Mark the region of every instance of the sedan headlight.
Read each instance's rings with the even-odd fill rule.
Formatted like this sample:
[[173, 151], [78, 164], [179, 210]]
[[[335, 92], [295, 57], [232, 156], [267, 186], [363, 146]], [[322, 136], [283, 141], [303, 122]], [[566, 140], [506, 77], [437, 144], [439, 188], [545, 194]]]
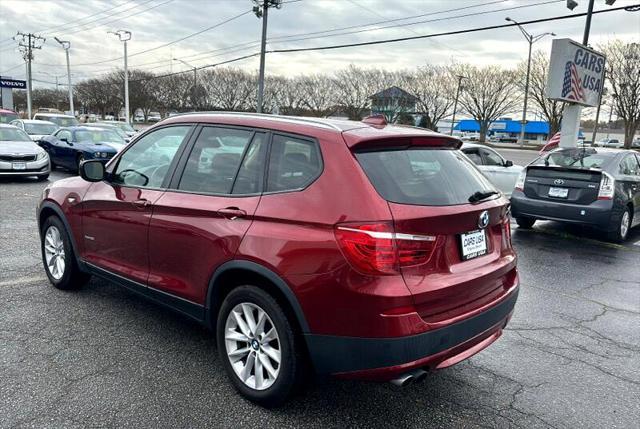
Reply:
[[105, 158], [109, 155], [105, 152], [95, 152], [94, 156], [96, 157], [94, 158]]
[[48, 155], [46, 151], [42, 151], [37, 154], [36, 160], [40, 160], [47, 159], [48, 157]]

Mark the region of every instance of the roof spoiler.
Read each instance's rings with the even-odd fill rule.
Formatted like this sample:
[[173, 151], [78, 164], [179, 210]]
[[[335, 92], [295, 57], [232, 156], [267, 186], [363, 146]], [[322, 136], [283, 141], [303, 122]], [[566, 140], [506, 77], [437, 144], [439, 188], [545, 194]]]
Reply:
[[373, 126], [382, 127], [386, 126], [388, 124], [384, 115], [380, 114], [376, 114], [374, 115], [370, 115], [362, 119], [361, 123], [362, 122]]

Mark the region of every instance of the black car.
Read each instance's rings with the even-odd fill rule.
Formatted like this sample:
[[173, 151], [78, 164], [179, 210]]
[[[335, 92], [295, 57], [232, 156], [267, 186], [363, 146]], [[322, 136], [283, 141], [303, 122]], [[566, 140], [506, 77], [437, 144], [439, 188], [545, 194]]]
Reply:
[[113, 131], [99, 128], [94, 128], [83, 126], [72, 126], [58, 129], [53, 135], [43, 137], [38, 143], [49, 155], [52, 167], [59, 166], [66, 168], [73, 171], [79, 171], [80, 163], [85, 160], [93, 159], [97, 159], [105, 163], [111, 159], [117, 152], [118, 148], [124, 147], [125, 143], [123, 139]]
[[626, 239], [630, 228], [640, 224], [640, 155], [634, 151], [602, 148], [568, 148], [557, 150], [536, 159], [524, 169], [517, 182], [511, 198], [513, 216], [520, 227], [531, 228], [537, 219], [542, 219], [581, 224], [594, 227], [606, 232], [608, 239], [615, 242], [621, 242]]

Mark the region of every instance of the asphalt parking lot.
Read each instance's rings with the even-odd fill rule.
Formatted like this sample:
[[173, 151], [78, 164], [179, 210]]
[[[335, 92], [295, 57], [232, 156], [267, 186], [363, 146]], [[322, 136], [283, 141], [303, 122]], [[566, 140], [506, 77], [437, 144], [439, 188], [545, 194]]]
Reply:
[[[637, 427], [640, 415], [640, 232], [637, 228], [626, 245], [605, 244], [595, 232], [542, 221], [531, 232], [514, 228], [513, 240], [518, 252], [522, 286], [515, 314], [503, 336], [489, 348], [459, 365], [429, 375], [424, 382], [402, 389], [386, 384], [323, 380], [312, 385], [283, 408], [267, 411], [240, 398], [226, 380], [211, 333], [187, 320], [104, 281], [94, 279], [80, 292], [60, 292], [48, 284], [41, 263], [34, 208], [45, 184], [29, 180], [14, 181], [0, 180], [0, 426], [5, 427], [328, 427], [620, 427]], [[49, 180], [65, 178], [70, 174], [56, 170]]]

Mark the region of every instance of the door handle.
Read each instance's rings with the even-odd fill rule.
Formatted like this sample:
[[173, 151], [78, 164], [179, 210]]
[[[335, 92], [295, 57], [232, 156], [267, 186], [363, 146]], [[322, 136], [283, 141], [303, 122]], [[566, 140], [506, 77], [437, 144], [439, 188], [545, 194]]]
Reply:
[[245, 217], [248, 213], [244, 210], [240, 209], [237, 207], [229, 207], [218, 210], [217, 212], [219, 215], [227, 219], [232, 220]]
[[132, 202], [133, 205], [140, 208], [144, 208], [152, 204], [151, 203], [151, 202], [145, 199], [140, 199]]

